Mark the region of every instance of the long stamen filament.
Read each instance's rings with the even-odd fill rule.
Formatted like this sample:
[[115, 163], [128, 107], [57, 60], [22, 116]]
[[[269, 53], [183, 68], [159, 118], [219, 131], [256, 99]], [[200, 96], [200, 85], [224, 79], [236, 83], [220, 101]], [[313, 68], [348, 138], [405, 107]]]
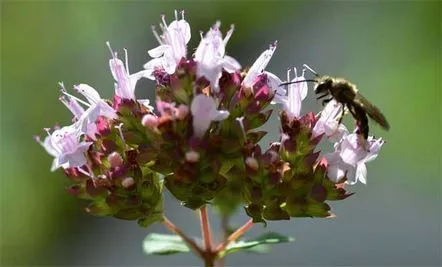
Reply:
[[81, 103], [86, 106], [88, 107], [92, 106], [90, 104], [82, 100], [77, 97], [74, 96], [70, 94], [63, 88], [59, 91], [63, 94], [73, 99], [74, 99], [80, 103]]
[[122, 126], [125, 124], [121, 123], [117, 126], [114, 127], [117, 129], [118, 129], [120, 137], [122, 140], [124, 146], [126, 146], [126, 144], [124, 136], [122, 130]]
[[126, 48], [124, 48], [125, 58], [125, 65], [127, 74], [130, 75], [128, 62], [128, 53]]

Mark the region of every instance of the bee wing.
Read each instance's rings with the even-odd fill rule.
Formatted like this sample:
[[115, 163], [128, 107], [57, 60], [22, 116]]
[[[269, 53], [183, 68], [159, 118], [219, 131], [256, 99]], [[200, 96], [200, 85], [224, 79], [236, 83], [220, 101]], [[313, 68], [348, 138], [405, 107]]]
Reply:
[[374, 105], [361, 94], [358, 92], [355, 96], [354, 102], [361, 106], [369, 116], [369, 117], [375, 121], [380, 125], [386, 130], [389, 130], [390, 126], [385, 117], [378, 108]]

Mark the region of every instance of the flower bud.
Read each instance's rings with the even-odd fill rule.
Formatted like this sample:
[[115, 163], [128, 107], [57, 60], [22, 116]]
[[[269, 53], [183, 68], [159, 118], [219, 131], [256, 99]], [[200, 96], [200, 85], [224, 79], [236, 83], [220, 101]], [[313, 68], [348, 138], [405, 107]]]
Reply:
[[200, 155], [198, 152], [194, 151], [188, 151], [185, 155], [186, 161], [193, 163], [195, 163], [199, 161]]
[[113, 169], [119, 166], [123, 165], [124, 162], [121, 156], [118, 152], [112, 152], [112, 153], [108, 155], [108, 161]]
[[180, 104], [176, 110], [176, 117], [180, 120], [184, 119], [188, 114], [189, 113], [189, 109], [187, 105], [185, 105], [181, 104], [181, 106]]
[[121, 181], [121, 185], [125, 188], [127, 189], [131, 187], [135, 184], [135, 180], [131, 177], [127, 177], [125, 178]]
[[157, 127], [158, 123], [158, 119], [154, 115], [148, 114], [142, 118], [142, 125], [146, 127], [153, 128]]
[[249, 157], [247, 158], [246, 158], [245, 162], [248, 167], [254, 170], [257, 170], [259, 167], [258, 161], [253, 157]]

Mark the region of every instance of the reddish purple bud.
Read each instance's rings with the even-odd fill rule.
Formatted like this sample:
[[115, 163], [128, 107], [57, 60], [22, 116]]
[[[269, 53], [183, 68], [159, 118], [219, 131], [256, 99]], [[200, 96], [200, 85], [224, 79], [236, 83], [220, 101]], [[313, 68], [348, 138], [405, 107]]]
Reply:
[[156, 128], [158, 126], [159, 122], [157, 117], [153, 115], [149, 114], [146, 114], [142, 119], [142, 125], [148, 128]]

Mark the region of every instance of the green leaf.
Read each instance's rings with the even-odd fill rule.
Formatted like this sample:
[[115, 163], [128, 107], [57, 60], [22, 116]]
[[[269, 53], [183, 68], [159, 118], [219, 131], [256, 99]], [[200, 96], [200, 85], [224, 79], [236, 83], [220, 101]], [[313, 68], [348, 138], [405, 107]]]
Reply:
[[222, 254], [222, 256], [236, 252], [240, 251], [251, 252], [261, 253], [265, 253], [269, 251], [269, 247], [266, 245], [276, 244], [281, 243], [294, 242], [295, 238], [284, 236], [278, 233], [274, 232], [269, 232], [252, 239], [246, 240], [241, 240], [237, 242], [231, 243]]
[[143, 250], [146, 254], [151, 255], [168, 255], [172, 254], [189, 252], [191, 251], [180, 237], [176, 235], [169, 235], [163, 234], [154, 233], [147, 235], [143, 242]]

